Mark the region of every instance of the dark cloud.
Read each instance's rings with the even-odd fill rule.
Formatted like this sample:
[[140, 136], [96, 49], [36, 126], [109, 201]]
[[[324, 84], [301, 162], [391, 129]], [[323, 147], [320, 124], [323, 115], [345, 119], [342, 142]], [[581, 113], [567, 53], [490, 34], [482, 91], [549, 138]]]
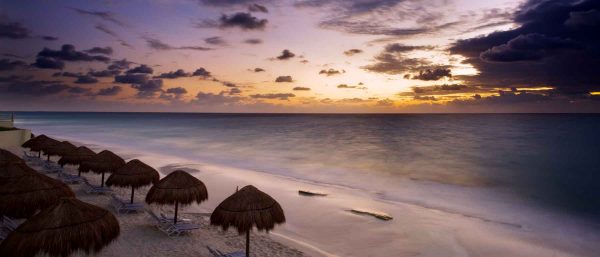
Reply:
[[230, 82], [225, 81], [221, 82], [223, 86], [233, 88], [237, 87], [237, 85], [236, 84], [231, 82]]
[[242, 93], [242, 91], [238, 88], [231, 88], [228, 92], [229, 95], [236, 95]]
[[248, 10], [250, 12], [259, 12], [268, 13], [268, 11], [267, 7], [264, 6], [259, 4], [254, 3], [249, 5]]
[[166, 73], [163, 73], [158, 76], [153, 77], [155, 78], [172, 79], [174, 79], [184, 77], [189, 77], [190, 75], [190, 74], [181, 69], [178, 69], [178, 70]]
[[148, 80], [142, 83], [138, 84], [133, 84], [130, 86], [138, 91], [137, 96], [141, 98], [149, 98], [154, 97], [157, 93], [162, 92], [163, 82], [162, 80], [158, 79], [154, 80]]
[[46, 57], [53, 58], [57, 60], [70, 61], [85, 61], [89, 62], [93, 61], [108, 62], [111, 60], [108, 57], [99, 55], [90, 55], [86, 53], [77, 51], [73, 45], [66, 44], [62, 46], [60, 50], [53, 50], [48, 48], [44, 48], [43, 50], [38, 53], [38, 57]]
[[20, 39], [29, 38], [31, 33], [30, 30], [25, 27], [20, 23], [16, 22], [10, 22], [4, 21], [6, 22], [0, 22], [0, 38], [16, 39]]
[[136, 73], [145, 74], [151, 74], [153, 73], [153, 69], [150, 67], [144, 64], [141, 65], [136, 67], [135, 67], [132, 69], [126, 71], [127, 74], [132, 74]]
[[89, 88], [85, 88], [77, 86], [75, 87], [70, 87], [67, 91], [68, 93], [80, 95], [83, 94], [89, 94], [91, 93], [91, 89]]
[[265, 72], [265, 69], [261, 68], [256, 68], [252, 71], [256, 73], [261, 72]]
[[222, 7], [228, 7], [242, 5], [246, 5], [251, 3], [262, 2], [270, 2], [266, 0], [200, 0], [200, 3], [207, 5]]
[[450, 78], [452, 77], [451, 70], [447, 68], [437, 68], [433, 69], [428, 69], [421, 71], [416, 75], [412, 76], [412, 78], [410, 79], [417, 80], [432, 81], [436, 81], [448, 77], [446, 78]]
[[212, 37], [206, 38], [204, 39], [205, 43], [213, 45], [225, 46], [228, 45], [226, 41], [221, 38], [222, 37], [214, 36], [216, 37]]
[[419, 50], [429, 50], [433, 49], [433, 47], [427, 46], [420, 46], [406, 45], [398, 43], [392, 43], [394, 44], [389, 44], [385, 46], [384, 51], [388, 53], [404, 53]]
[[258, 99], [269, 99], [288, 100], [292, 97], [295, 97], [295, 94], [289, 93], [270, 93], [268, 94], [258, 94], [250, 95], [250, 97]]
[[63, 69], [65, 65], [63, 61], [52, 58], [46, 57], [36, 57], [36, 62], [32, 64], [34, 66], [41, 69]]
[[545, 85], [557, 87], [558, 91], [565, 94], [578, 94], [600, 89], [600, 81], [597, 76], [600, 72], [600, 32], [600, 19], [598, 19], [598, 10], [600, 10], [600, 2], [595, 0], [569, 0], [561, 1], [539, 0], [529, 0], [523, 4], [514, 16], [513, 22], [519, 25], [511, 30], [495, 32], [484, 36], [457, 41], [449, 50], [451, 54], [458, 54], [466, 57], [465, 63], [473, 65], [480, 73], [474, 76], [461, 76], [457, 78], [476, 84], [483, 84], [490, 87], [507, 86], [532, 86]]
[[311, 89], [307, 87], [294, 87], [293, 90], [296, 91], [310, 91]]
[[214, 49], [200, 46], [178, 46], [178, 47], [167, 44], [157, 39], [145, 37], [146, 42], [148, 46], [149, 47], [155, 50], [163, 51], [168, 50], [188, 50], [205, 51], [212, 50]]
[[282, 55], [277, 56], [276, 59], [281, 60], [287, 60], [292, 58], [296, 56], [296, 55], [287, 49], [284, 49], [281, 54]]
[[228, 16], [228, 15], [224, 14], [219, 18], [219, 27], [224, 28], [236, 27], [240, 28], [244, 30], [263, 30], [266, 26], [268, 22], [266, 19], [260, 19], [256, 17], [252, 16], [252, 13], [239, 12]]
[[120, 74], [121, 72], [121, 71], [117, 69], [112, 69], [114, 70], [107, 69], [109, 70], [104, 70], [98, 71], [90, 70], [87, 74], [95, 77], [112, 77]]
[[19, 60], [1, 59], [0, 60], [0, 71], [6, 71], [13, 70], [18, 68], [22, 68], [28, 65], [24, 62]]
[[286, 82], [290, 83], [288, 82], [293, 82], [292, 76], [278, 76], [275, 81], [275, 82], [280, 83]]
[[81, 75], [83, 76], [78, 76], [76, 81], [73, 83], [82, 84], [93, 84], [98, 82], [98, 79], [90, 75]]
[[69, 77], [76, 78], [83, 75], [80, 73], [76, 73], [65, 71], [67, 72], [57, 72], [52, 75], [54, 77]]
[[120, 86], [112, 86], [114, 87], [103, 88], [99, 90], [96, 94], [96, 95], [101, 96], [113, 96], [118, 94], [122, 91], [122, 87]]
[[173, 88], [170, 88], [163, 92], [162, 93], [160, 96], [161, 99], [168, 100], [168, 101], [179, 100], [186, 94], [187, 94], [187, 90], [185, 88], [181, 87], [177, 87]]
[[421, 67], [431, 65], [431, 63], [425, 59], [419, 58], [410, 58], [405, 56], [401, 54], [393, 54], [384, 52], [374, 57], [376, 62], [372, 64], [362, 67], [362, 68], [372, 72], [382, 73], [394, 75], [401, 74], [413, 70], [418, 67]]
[[227, 91], [223, 91], [218, 94], [210, 93], [199, 92], [196, 97], [196, 99], [192, 102], [197, 104], [206, 105], [227, 105], [234, 104], [240, 101], [241, 97], [235, 96], [230, 96], [226, 95]]
[[327, 70], [324, 69], [319, 72], [320, 75], [323, 74], [327, 76], [332, 76], [341, 74], [346, 72], [343, 70], [336, 70], [331, 68]]
[[51, 95], [55, 95], [66, 91], [73, 87], [71, 87], [61, 82], [57, 81], [35, 80], [29, 80], [29, 79], [16, 76], [12, 76], [5, 79], [0, 84], [0, 92], [3, 92], [0, 95], [25, 95], [29, 97], [42, 97]]
[[103, 25], [99, 24], [95, 26], [96, 29], [102, 32], [111, 36], [117, 40], [121, 45], [126, 47], [133, 48], [132, 46], [120, 37], [117, 33], [106, 27]]
[[437, 101], [436, 97], [434, 96], [423, 96], [417, 95], [413, 97], [414, 100], [427, 101]]
[[83, 51], [85, 52], [93, 54], [97, 54], [112, 55], [113, 51], [113, 49], [109, 46], [105, 47], [94, 47], [90, 49]]
[[197, 70], [193, 72], [192, 76], [198, 76], [202, 77], [207, 78], [211, 77], [211, 73], [204, 68], [202, 67], [200, 68], [197, 69]]
[[350, 49], [346, 51], [344, 51], [345, 56], [346, 55], [347, 56], [351, 56], [362, 53], [364, 51], [360, 49]]
[[124, 74], [126, 75], [121, 75], [115, 76], [115, 78], [114, 82], [120, 83], [133, 84], [142, 84], [148, 81], [149, 79], [148, 75], [142, 74]]
[[121, 59], [123, 60], [117, 60], [113, 61], [111, 65], [108, 66], [108, 69], [111, 70], [122, 70], [129, 69], [130, 65], [135, 64], [125, 59]]
[[58, 40], [58, 38], [53, 36], [41, 36], [42, 39], [48, 41], [54, 41]]
[[364, 90], [368, 88], [358, 85], [360, 86], [352, 86], [345, 84], [341, 84], [337, 86], [337, 88], [344, 89], [359, 89]]
[[103, 20], [111, 22], [121, 26], [125, 26], [124, 22], [121, 21], [115, 17], [113, 13], [106, 11], [101, 11], [85, 10], [77, 8], [71, 8], [71, 9], [80, 14], [99, 18]]
[[263, 43], [264, 42], [260, 39], [252, 38], [248, 39], [247, 39], [243, 41], [244, 43], [254, 45]]

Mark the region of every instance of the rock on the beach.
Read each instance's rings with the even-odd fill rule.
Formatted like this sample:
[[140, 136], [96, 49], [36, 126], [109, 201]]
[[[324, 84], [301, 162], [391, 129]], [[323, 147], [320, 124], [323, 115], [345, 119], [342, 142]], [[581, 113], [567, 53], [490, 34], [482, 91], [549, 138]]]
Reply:
[[390, 215], [385, 213], [372, 211], [359, 209], [351, 209], [350, 212], [361, 215], [367, 215], [372, 216], [379, 219], [387, 221], [390, 220], [391, 220], [394, 218]]
[[299, 195], [308, 196], [327, 196], [327, 194], [325, 193], [318, 192], [314, 192], [306, 190], [300, 190], [298, 191]]

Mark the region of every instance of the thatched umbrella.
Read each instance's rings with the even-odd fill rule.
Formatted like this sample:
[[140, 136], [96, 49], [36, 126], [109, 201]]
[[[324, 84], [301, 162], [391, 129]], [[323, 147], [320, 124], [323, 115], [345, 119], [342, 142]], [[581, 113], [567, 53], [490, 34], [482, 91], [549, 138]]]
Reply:
[[27, 172], [31, 172], [36, 173], [36, 171], [28, 166], [24, 163], [18, 162], [9, 162], [2, 165], [0, 165], [0, 184], [6, 182], [10, 179], [17, 178], [22, 176], [27, 175]]
[[270, 196], [251, 185], [248, 185], [230, 196], [218, 205], [211, 215], [210, 220], [211, 225], [221, 226], [223, 230], [227, 230], [231, 226], [236, 227], [239, 234], [246, 233], [246, 256], [249, 256], [249, 252], [250, 232], [254, 226], [259, 230], [263, 230], [268, 231], [274, 228], [275, 224], [285, 223], [285, 217], [284, 212], [280, 205]]
[[127, 187], [131, 187], [131, 203], [133, 203], [134, 197], [134, 190], [141, 187], [152, 184], [158, 183], [160, 176], [158, 171], [137, 159], [135, 159], [130, 161], [124, 166], [114, 171], [108, 178], [105, 184], [109, 186]]
[[102, 178], [101, 187], [104, 187], [104, 176], [106, 172], [110, 173], [125, 165], [125, 161], [120, 157], [112, 152], [107, 150], [104, 150], [91, 158], [82, 162], [78, 167], [79, 172], [87, 172], [92, 171], [96, 173], [102, 173]]
[[163, 205], [168, 204], [170, 205], [175, 204], [174, 224], [177, 222], [178, 204], [187, 205], [195, 202], [199, 204], [203, 201], [208, 199], [208, 192], [203, 182], [182, 170], [176, 170], [171, 173], [162, 179], [150, 189], [146, 196], [146, 203], [150, 204], [155, 203]]
[[49, 157], [53, 155], [63, 156], [69, 153], [74, 151], [77, 147], [69, 142], [67, 141], [63, 141], [53, 145], [47, 147], [43, 150], [45, 154]]
[[[81, 146], [74, 150], [75, 151], [70, 152], [63, 156], [58, 160], [58, 164], [62, 166], [61, 167], [67, 164], [75, 165], [79, 165], [83, 162], [90, 159], [91, 158], [97, 154], [85, 146]], [[79, 176], [80, 174], [82, 172], [79, 172]]]
[[0, 245], [0, 256], [10, 256], [33, 257], [39, 254], [66, 257], [77, 251], [83, 251], [87, 254], [96, 253], [116, 239], [120, 233], [120, 228], [117, 219], [107, 210], [81, 201], [74, 198], [62, 198], [55, 204], [28, 219], [9, 235]]
[[[38, 156], [40, 156], [41, 152], [52, 146], [57, 144], [61, 142], [60, 141], [47, 137], [46, 137], [34, 142], [30, 147], [31, 151], [38, 152], [39, 152]], [[50, 160], [50, 156], [48, 156], [48, 161]]]
[[66, 184], [42, 174], [36, 172], [24, 164], [12, 163], [7, 166], [2, 179], [0, 179], [0, 215], [4, 215], [16, 218], [26, 218], [31, 216], [38, 211], [56, 203], [61, 197], [74, 197], [74, 193]]
[[25, 163], [25, 161], [18, 156], [9, 151], [2, 149], [0, 149], [0, 167], [1, 167], [9, 163], [15, 163], [13, 162], [21, 163]]
[[52, 138], [50, 138], [43, 134], [36, 137], [30, 139], [23, 143], [21, 146], [25, 148], [29, 148], [32, 151], [34, 151], [34, 148], [38, 149], [37, 151], [38, 153], [38, 157], [41, 157], [41, 151], [38, 147], [41, 143], [46, 141]]

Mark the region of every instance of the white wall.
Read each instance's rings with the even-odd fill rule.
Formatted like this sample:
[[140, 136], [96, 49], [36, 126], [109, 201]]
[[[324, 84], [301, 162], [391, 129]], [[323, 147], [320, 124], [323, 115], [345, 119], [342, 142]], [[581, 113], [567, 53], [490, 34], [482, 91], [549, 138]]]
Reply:
[[12, 147], [19, 146], [29, 139], [31, 138], [31, 131], [29, 130], [24, 129], [20, 129], [18, 130], [4, 131], [0, 131], [0, 148], [8, 148]]
[[9, 120], [0, 120], [0, 127], [13, 128], [14, 126], [13, 121]]

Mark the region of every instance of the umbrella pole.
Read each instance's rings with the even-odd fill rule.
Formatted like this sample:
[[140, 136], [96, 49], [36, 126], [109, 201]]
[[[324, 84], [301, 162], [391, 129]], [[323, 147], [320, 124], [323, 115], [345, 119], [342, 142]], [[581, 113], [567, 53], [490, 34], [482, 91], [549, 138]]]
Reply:
[[134, 197], [134, 188], [132, 185], [131, 196], [131, 202], [133, 205]]
[[102, 172], [101, 185], [101, 187], [104, 187], [104, 172]]
[[174, 224], [178, 223], [177, 222], [178, 208], [178, 203], [176, 200], [175, 204], [175, 208], [174, 219]]
[[249, 253], [250, 249], [249, 245], [250, 243], [250, 230], [248, 230], [246, 236], [246, 257], [249, 257], [250, 255], [250, 251]]
[[38, 158], [41, 158], [41, 151], [39, 151], [38, 154]]
[[50, 160], [50, 155], [48, 153], [47, 158], [48, 163]]

